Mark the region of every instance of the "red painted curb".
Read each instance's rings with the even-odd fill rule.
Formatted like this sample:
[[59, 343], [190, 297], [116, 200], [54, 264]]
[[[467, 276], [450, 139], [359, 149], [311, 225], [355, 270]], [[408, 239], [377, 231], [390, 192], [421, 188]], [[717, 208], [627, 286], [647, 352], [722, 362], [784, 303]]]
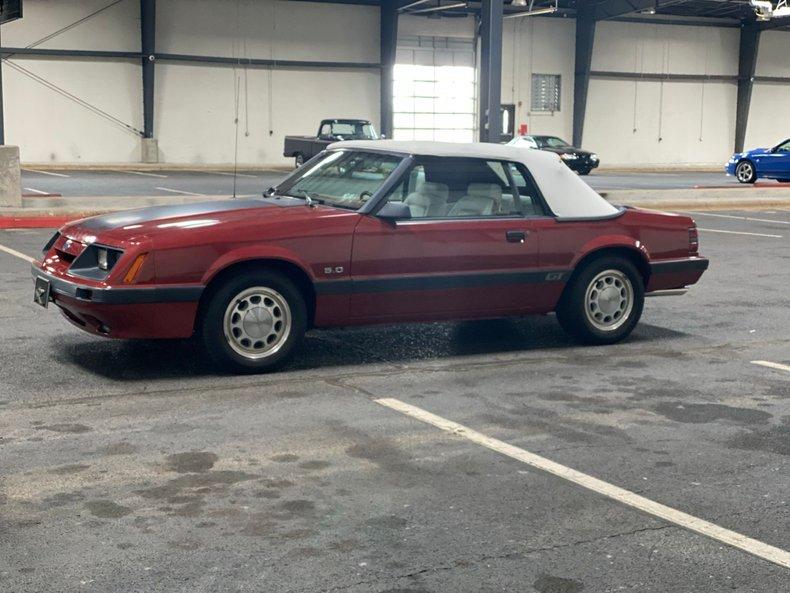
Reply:
[[6, 216], [0, 216], [0, 229], [31, 228], [58, 228], [72, 221], [84, 217], [81, 215], [43, 215], [41, 216], [24, 216], [20, 217]]

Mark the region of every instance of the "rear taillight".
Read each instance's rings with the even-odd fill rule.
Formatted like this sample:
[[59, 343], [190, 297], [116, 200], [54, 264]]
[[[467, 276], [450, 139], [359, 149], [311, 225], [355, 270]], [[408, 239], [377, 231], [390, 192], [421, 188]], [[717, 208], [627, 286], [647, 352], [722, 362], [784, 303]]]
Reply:
[[689, 249], [689, 253], [693, 255], [698, 253], [699, 246], [699, 242], [698, 231], [696, 226], [695, 226], [688, 229], [688, 233], [689, 243], [688, 245]]

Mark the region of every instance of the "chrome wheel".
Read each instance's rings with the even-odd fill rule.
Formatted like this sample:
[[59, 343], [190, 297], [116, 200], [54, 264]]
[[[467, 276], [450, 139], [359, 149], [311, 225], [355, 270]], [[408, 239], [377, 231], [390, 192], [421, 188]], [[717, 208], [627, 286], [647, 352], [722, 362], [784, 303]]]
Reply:
[[285, 343], [290, 333], [292, 324], [290, 306], [279, 292], [267, 287], [249, 287], [234, 297], [226, 308], [223, 326], [226, 339], [231, 348], [240, 355], [249, 359], [261, 359], [272, 355], [279, 351]]
[[754, 174], [754, 168], [752, 164], [748, 161], [744, 161], [739, 164], [736, 169], [736, 175], [738, 180], [743, 183], [748, 183], [752, 181]]
[[608, 269], [597, 274], [589, 284], [585, 294], [585, 313], [588, 321], [597, 329], [603, 331], [613, 331], [620, 327], [628, 320], [634, 305], [634, 292], [632, 284], [627, 275], [618, 270]]

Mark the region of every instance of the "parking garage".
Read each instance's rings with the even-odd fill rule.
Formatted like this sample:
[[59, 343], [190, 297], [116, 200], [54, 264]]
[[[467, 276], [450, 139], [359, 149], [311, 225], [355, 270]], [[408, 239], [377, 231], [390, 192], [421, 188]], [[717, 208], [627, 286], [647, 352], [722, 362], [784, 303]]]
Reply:
[[[1, 3], [0, 272], [0, 588], [4, 591], [284, 591], [425, 592], [786, 591], [790, 566], [787, 501], [790, 442], [790, 310], [788, 306], [790, 198], [780, 165], [760, 166], [758, 159], [782, 158], [790, 124], [786, 108], [790, 19], [768, 18], [749, 3], [732, 0], [518, 1], [83, 0], [61, 3], [29, 0]], [[430, 160], [457, 153], [518, 155], [515, 148], [485, 148], [530, 137], [529, 154], [502, 171], [501, 197], [545, 209], [515, 241], [549, 254], [546, 228], [583, 222], [559, 214], [534, 156], [540, 137], [564, 140], [551, 166], [568, 167], [571, 149], [595, 154], [601, 164], [585, 175], [561, 171], [623, 212], [663, 211], [693, 219], [693, 237], [711, 267], [680, 296], [648, 298], [631, 335], [611, 345], [585, 346], [558, 325], [554, 310], [531, 315], [443, 312], [354, 322], [354, 293], [323, 311], [350, 310], [349, 323], [323, 327], [312, 318], [301, 345], [271, 373], [233, 374], [215, 364], [201, 335], [171, 339], [112, 339], [84, 332], [61, 315], [57, 291], [45, 310], [35, 302], [31, 266], [68, 240], [92, 245], [75, 220], [100, 214], [94, 227], [156, 223], [175, 234], [203, 233], [178, 245], [187, 254], [168, 270], [183, 289], [193, 262], [205, 257], [216, 212], [264, 201], [269, 218], [276, 202], [293, 218], [330, 209], [322, 195], [285, 193], [333, 158], [332, 122], [369, 124], [394, 149], [360, 148], [389, 154], [404, 171], [403, 205], [428, 186], [446, 202], [445, 218], [497, 177], [455, 191], [451, 180], [431, 177]], [[426, 262], [449, 250], [452, 274], [432, 272], [434, 285], [499, 302], [517, 288], [459, 271], [459, 261], [480, 258], [485, 232], [453, 248], [451, 241], [489, 214], [481, 211], [463, 221], [447, 221], [449, 231], [418, 255]], [[358, 280], [356, 258], [318, 269], [327, 284], [313, 297], [335, 299]], [[373, 272], [364, 292], [370, 309], [399, 305], [383, 287], [395, 280]], [[286, 135], [320, 143], [295, 171]], [[388, 233], [443, 224], [412, 210], [409, 220], [389, 222]], [[412, 274], [396, 280], [414, 304], [427, 293]], [[150, 209], [191, 208], [193, 219], [156, 220]], [[368, 199], [393, 201], [394, 171]], [[337, 251], [325, 226], [303, 232]], [[416, 249], [408, 242], [381, 247], [382, 258]], [[554, 262], [545, 280], [581, 275]], [[651, 251], [660, 225], [651, 221], [640, 235]], [[367, 198], [360, 201], [360, 224], [375, 224]], [[734, 167], [752, 162], [756, 179], [744, 180]], [[381, 170], [366, 166], [357, 179], [374, 180]], [[405, 144], [416, 152], [398, 162]], [[86, 281], [75, 269], [68, 282]]]

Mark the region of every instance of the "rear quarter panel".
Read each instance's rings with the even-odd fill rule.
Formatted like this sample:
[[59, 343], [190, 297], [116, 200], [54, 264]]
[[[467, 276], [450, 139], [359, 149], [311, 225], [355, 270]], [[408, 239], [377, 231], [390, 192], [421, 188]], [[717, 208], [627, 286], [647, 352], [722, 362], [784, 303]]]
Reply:
[[688, 257], [688, 229], [694, 224], [692, 219], [685, 216], [629, 208], [621, 216], [611, 219], [562, 222], [549, 218], [538, 221], [540, 241], [540, 266], [544, 267], [574, 269], [583, 258], [594, 252], [611, 247], [627, 248], [641, 255], [647, 263]]

